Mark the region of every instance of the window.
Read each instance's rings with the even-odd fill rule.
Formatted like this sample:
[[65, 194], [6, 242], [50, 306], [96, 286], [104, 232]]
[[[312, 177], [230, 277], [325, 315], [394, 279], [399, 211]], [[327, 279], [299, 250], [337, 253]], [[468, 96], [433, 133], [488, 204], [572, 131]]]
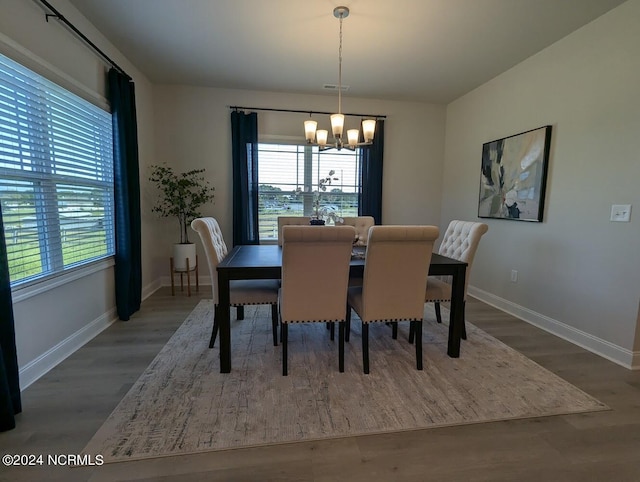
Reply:
[[14, 286], [62, 272], [85, 263], [114, 255], [114, 211], [112, 133], [111, 114], [67, 91], [0, 54], [0, 192], [11, 282]]
[[307, 216], [312, 214], [313, 191], [317, 189], [318, 180], [327, 176], [330, 170], [334, 170], [336, 178], [323, 194], [322, 205], [333, 208], [339, 216], [358, 216], [358, 195], [360, 188], [360, 150], [353, 151], [345, 149], [339, 151], [333, 150], [320, 152], [316, 146], [259, 143], [258, 148], [259, 207], [258, 212], [260, 241], [269, 241], [276, 240], [278, 235], [277, 224], [277, 216]]

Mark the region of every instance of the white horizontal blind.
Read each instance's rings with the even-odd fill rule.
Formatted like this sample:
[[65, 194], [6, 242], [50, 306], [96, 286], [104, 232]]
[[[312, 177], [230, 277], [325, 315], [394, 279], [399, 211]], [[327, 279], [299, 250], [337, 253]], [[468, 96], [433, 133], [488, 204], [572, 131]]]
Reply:
[[0, 195], [12, 286], [61, 272], [75, 266], [114, 254], [114, 204], [113, 181], [112, 122], [110, 114], [7, 58], [0, 54]]
[[259, 234], [261, 242], [277, 239], [277, 216], [300, 216], [312, 214], [313, 191], [317, 190], [319, 179], [326, 177], [331, 170], [336, 171], [333, 177], [337, 177], [323, 194], [321, 205], [330, 206], [341, 216], [358, 216], [358, 194], [360, 190], [360, 177], [359, 164], [360, 148], [353, 151], [346, 149], [321, 151], [315, 146], [266, 143], [258, 143], [259, 214]]

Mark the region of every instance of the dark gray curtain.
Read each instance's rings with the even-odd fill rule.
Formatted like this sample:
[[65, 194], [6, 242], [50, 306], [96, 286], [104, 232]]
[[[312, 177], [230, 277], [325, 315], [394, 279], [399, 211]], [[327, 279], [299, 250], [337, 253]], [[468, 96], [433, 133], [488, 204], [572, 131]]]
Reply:
[[259, 244], [258, 216], [258, 132], [257, 113], [246, 113], [233, 110], [231, 114], [232, 138], [233, 189], [233, 245]]
[[135, 89], [133, 81], [127, 76], [112, 68], [109, 72], [109, 98], [113, 115], [115, 199], [115, 288], [117, 312], [120, 320], [128, 320], [132, 314], [139, 310], [141, 302], [141, 233], [140, 190]]
[[17, 357], [15, 339], [14, 319], [13, 314], [8, 261], [1, 208], [0, 206], [0, 432], [15, 428], [15, 414], [20, 413], [22, 409], [21, 402]]
[[384, 139], [384, 120], [377, 120], [374, 141], [372, 145], [363, 147], [360, 161], [361, 163], [360, 169], [362, 177], [361, 184], [361, 190], [359, 194], [359, 205], [358, 214], [361, 216], [373, 216], [377, 225], [382, 223], [381, 215], [382, 213], [382, 187], [383, 165]]

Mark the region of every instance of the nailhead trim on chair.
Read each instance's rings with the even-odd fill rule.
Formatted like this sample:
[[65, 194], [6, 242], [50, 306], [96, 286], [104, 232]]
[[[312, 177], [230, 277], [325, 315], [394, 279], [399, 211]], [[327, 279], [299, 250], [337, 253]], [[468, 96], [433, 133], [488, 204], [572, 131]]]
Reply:
[[368, 323], [387, 322], [391, 322], [412, 321], [419, 321], [423, 320], [420, 318], [412, 319], [406, 318], [403, 318], [399, 319], [389, 319], [375, 320], [363, 321], [361, 322], [366, 324]]
[[261, 303], [258, 302], [254, 303], [233, 303], [229, 305], [234, 307], [241, 306], [260, 305], [266, 304], [271, 305], [277, 305], [277, 303]]
[[346, 321], [344, 320], [346, 319], [329, 319], [325, 320], [290, 320], [286, 321], [282, 320], [281, 322], [284, 323], [328, 323], [333, 322], [337, 323]]

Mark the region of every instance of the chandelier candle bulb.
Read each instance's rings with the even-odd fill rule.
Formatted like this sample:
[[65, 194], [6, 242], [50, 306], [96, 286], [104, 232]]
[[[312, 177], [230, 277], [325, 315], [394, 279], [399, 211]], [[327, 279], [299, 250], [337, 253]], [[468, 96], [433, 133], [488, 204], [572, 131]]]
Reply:
[[328, 137], [328, 130], [324, 129], [319, 129], [321, 130], [317, 130], [316, 134], [317, 144], [322, 147], [326, 146], [327, 141]]
[[373, 141], [376, 123], [376, 119], [366, 119], [362, 121], [363, 135], [365, 142], [371, 142]]
[[339, 138], [342, 136], [344, 125], [344, 115], [339, 113], [337, 114], [333, 114], [329, 117], [331, 117], [332, 132], [335, 138]]
[[317, 122], [313, 120], [306, 120], [304, 123], [306, 141], [312, 143], [315, 139], [317, 126]]
[[359, 135], [359, 130], [357, 129], [348, 129], [347, 132], [348, 143], [350, 147], [353, 147], [357, 146]]

